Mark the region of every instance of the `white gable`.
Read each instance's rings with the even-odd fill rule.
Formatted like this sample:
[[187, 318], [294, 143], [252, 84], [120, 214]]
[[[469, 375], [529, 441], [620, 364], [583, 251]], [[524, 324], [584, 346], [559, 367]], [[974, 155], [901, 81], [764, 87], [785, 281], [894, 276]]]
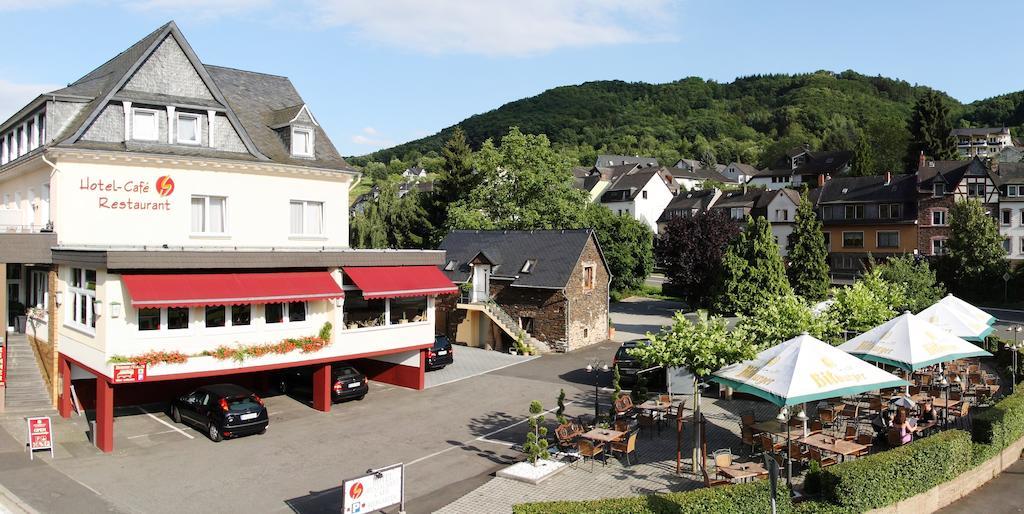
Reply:
[[137, 91], [182, 97], [212, 100], [214, 97], [182, 49], [173, 37], [168, 36], [139, 68], [124, 86], [123, 90]]

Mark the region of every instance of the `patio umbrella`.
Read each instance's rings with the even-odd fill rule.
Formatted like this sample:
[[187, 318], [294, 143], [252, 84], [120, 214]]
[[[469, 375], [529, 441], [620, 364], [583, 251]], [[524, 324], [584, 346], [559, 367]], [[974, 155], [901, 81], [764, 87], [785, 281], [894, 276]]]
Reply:
[[971, 315], [965, 311], [956, 307], [952, 302], [948, 302], [944, 299], [919, 312], [917, 316], [931, 324], [944, 329], [961, 338], [968, 341], [981, 342], [993, 331], [993, 327], [988, 324], [987, 320]]
[[974, 319], [985, 323], [991, 326], [996, 322], [996, 318], [988, 313], [976, 307], [969, 303], [958, 298], [951, 294], [948, 295], [936, 303], [945, 304], [950, 307], [967, 315], [968, 318]]
[[883, 388], [907, 385], [906, 381], [815, 338], [806, 333], [760, 352], [754, 359], [730, 365], [715, 372], [710, 379], [738, 391], [761, 397], [781, 407], [847, 395], [852, 395]]
[[908, 409], [912, 409], [916, 408], [916, 403], [910, 398], [906, 396], [901, 396], [890, 402], [893, 406], [906, 408]]
[[988, 352], [954, 335], [949, 331], [936, 326], [909, 312], [905, 313], [854, 338], [837, 348], [866, 360], [895, 366], [911, 372], [928, 366], [965, 357], [990, 356]]

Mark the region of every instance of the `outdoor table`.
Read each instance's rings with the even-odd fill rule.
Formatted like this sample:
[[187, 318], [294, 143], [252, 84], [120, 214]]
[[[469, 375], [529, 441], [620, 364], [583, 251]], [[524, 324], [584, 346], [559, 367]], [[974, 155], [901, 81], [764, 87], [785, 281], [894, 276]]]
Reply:
[[742, 481], [769, 474], [762, 464], [754, 462], [747, 462], [743, 463], [733, 463], [732, 465], [718, 468], [719, 474], [732, 480], [738, 480]]
[[[785, 437], [788, 428], [782, 423], [776, 420], [765, 420], [748, 425], [756, 432], [763, 432], [772, 435]], [[802, 428], [792, 427], [792, 434], [802, 434]]]
[[937, 398], [933, 398], [931, 401], [933, 405], [933, 408], [940, 409], [954, 409], [958, 407], [963, 403], [962, 400], [950, 400]]
[[581, 435], [580, 437], [599, 442], [605, 443], [609, 443], [617, 441], [625, 435], [625, 432], [609, 429], [595, 428]]
[[911, 418], [907, 420], [915, 430], [919, 432], [924, 432], [938, 425], [938, 421], [932, 421], [921, 423], [915, 418]]
[[667, 412], [682, 402], [682, 400], [667, 403], [652, 399], [653, 400], [648, 400], [640, 404], [633, 406], [639, 409], [663, 412]]
[[822, 434], [814, 434], [798, 440], [800, 443], [817, 448], [821, 450], [840, 455], [844, 457], [853, 454], [861, 452], [869, 448], [867, 446], [843, 439]]

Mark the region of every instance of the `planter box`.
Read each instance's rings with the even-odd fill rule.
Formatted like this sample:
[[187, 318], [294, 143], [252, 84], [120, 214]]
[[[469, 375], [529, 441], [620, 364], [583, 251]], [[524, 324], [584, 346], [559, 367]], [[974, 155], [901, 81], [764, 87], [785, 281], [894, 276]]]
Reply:
[[496, 473], [496, 477], [506, 478], [536, 485], [548, 478], [568, 468], [568, 463], [549, 460], [540, 460], [535, 466], [526, 461], [518, 463], [501, 470]]

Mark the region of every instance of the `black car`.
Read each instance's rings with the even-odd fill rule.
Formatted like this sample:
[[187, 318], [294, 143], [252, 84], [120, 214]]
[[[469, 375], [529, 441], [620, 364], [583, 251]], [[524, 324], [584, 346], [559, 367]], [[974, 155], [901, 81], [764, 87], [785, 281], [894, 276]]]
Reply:
[[441, 369], [448, 365], [453, 363], [454, 359], [453, 348], [451, 343], [446, 336], [438, 335], [435, 339], [434, 345], [428, 351], [426, 365], [426, 371]]
[[[639, 372], [649, 368], [643, 367], [640, 362], [633, 357], [629, 355], [628, 350], [643, 344], [648, 344], [648, 339], [639, 339], [624, 342], [617, 351], [613, 360], [613, 365], [618, 367], [620, 375], [620, 380], [622, 384], [631, 385], [636, 384]], [[657, 370], [652, 370], [642, 373], [647, 380], [648, 386], [657, 386], [664, 383], [664, 373]]]
[[[338, 402], [351, 399], [362, 400], [368, 392], [368, 382], [365, 376], [357, 369], [351, 365], [334, 363], [331, 367], [331, 390], [332, 402]], [[310, 367], [287, 369], [277, 377], [277, 386], [280, 392], [287, 394], [298, 393], [308, 396], [312, 395], [313, 376], [314, 368]]]
[[215, 384], [201, 387], [192, 392], [174, 400], [171, 406], [171, 418], [177, 423], [186, 423], [204, 431], [212, 441], [219, 442], [224, 438], [264, 433], [269, 425], [268, 413], [262, 400], [254, 393], [240, 386], [232, 384]]

